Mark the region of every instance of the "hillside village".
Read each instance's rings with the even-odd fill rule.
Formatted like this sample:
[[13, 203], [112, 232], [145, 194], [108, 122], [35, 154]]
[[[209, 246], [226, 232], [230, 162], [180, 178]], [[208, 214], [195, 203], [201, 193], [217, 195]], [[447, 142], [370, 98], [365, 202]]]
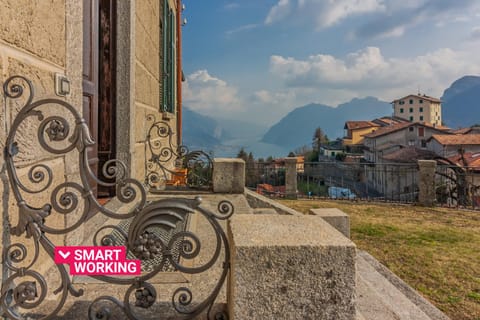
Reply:
[[[318, 158], [305, 159], [305, 153], [297, 155], [297, 169], [300, 180], [306, 180], [307, 188], [300, 186], [299, 194], [313, 194], [310, 185], [318, 184], [326, 186], [323, 191], [317, 191], [318, 195], [327, 196], [326, 190], [330, 187], [342, 187], [352, 192], [357, 197], [385, 199], [399, 201], [415, 202], [418, 196], [418, 160], [434, 160], [438, 165], [434, 179], [438, 181], [437, 196], [450, 205], [478, 203], [480, 199], [477, 194], [480, 166], [480, 128], [474, 126], [467, 128], [453, 129], [444, 125], [442, 114], [442, 100], [420, 93], [405, 96], [392, 101], [392, 115], [373, 119], [355, 120], [344, 122], [344, 138], [320, 143], [313, 148], [318, 150]], [[281, 179], [264, 179], [256, 186], [254, 182], [250, 187], [257, 187], [257, 191], [264, 194], [282, 194], [283, 189]], [[256, 171], [269, 171], [278, 175], [279, 168], [284, 168], [284, 157], [265, 164], [256, 163]], [[466, 180], [462, 188], [469, 190], [460, 191], [456, 180]], [[460, 201], [459, 193], [465, 194], [469, 199]], [[461, 173], [462, 179], [456, 178]], [[254, 165], [250, 164], [251, 172]], [[249, 164], [247, 160], [247, 172]]]

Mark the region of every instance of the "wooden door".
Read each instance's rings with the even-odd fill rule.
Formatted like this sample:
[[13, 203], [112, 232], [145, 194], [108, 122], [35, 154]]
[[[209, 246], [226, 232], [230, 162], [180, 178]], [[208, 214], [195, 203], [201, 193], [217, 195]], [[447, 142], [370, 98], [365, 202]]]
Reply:
[[[82, 84], [83, 88], [83, 114], [91, 133], [93, 139], [98, 143], [98, 54], [99, 14], [99, 5], [98, 0], [83, 0], [83, 80]], [[97, 173], [99, 160], [98, 155], [97, 144], [88, 149], [88, 161], [93, 173]], [[97, 195], [97, 186], [94, 180], [90, 179], [90, 184]]]
[[[116, 83], [116, 61], [115, 57], [116, 47], [116, 27], [116, 0], [100, 0], [99, 51], [99, 88], [98, 133], [98, 147], [99, 169], [108, 161], [116, 158], [115, 137], [115, 119], [116, 107], [115, 109]], [[98, 185], [98, 197], [113, 197], [115, 194], [115, 188], [111, 187], [106, 187]], [[98, 174], [101, 180], [111, 182], [103, 174], [101, 169]]]

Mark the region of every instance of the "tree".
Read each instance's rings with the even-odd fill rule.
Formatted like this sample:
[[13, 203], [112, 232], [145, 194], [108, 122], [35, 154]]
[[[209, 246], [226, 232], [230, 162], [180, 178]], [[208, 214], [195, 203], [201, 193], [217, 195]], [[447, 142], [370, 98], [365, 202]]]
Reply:
[[252, 152], [251, 151], [248, 155], [248, 156], [246, 163], [248, 164], [252, 164], [253, 166], [254, 162], [254, 157]]
[[299, 147], [294, 150], [294, 153], [297, 155], [301, 155], [305, 156], [306, 155], [312, 151], [312, 148], [307, 145], [302, 145], [304, 146]]
[[237, 158], [243, 159], [246, 163], [248, 159], [248, 155], [244, 148], [242, 147], [238, 153], [237, 156]]
[[312, 140], [312, 146], [315, 151], [319, 152], [321, 146], [329, 141], [327, 136], [320, 127], [317, 127], [314, 132]]

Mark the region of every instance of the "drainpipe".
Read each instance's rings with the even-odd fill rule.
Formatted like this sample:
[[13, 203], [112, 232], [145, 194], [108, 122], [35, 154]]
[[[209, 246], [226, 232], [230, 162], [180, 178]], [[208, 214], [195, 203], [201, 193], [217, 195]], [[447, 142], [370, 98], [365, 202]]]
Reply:
[[177, 51], [176, 49], [177, 55], [177, 78], [176, 76], [177, 82], [177, 141], [178, 145], [182, 145], [182, 80], [183, 76], [182, 67], [182, 48], [181, 41], [182, 37], [181, 30], [182, 24], [181, 19], [182, 5], [181, 0], [177, 0], [177, 8], [176, 13], [177, 17], [176, 22], [177, 20], [177, 39], [176, 43]]

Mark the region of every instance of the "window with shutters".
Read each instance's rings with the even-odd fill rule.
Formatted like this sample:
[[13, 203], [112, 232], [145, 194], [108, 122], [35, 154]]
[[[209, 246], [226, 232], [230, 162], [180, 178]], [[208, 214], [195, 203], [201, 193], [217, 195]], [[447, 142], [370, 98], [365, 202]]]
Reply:
[[163, 21], [162, 26], [163, 48], [163, 70], [162, 93], [162, 111], [173, 113], [175, 112], [176, 93], [176, 18], [175, 13], [170, 6], [168, 0], [163, 0]]

